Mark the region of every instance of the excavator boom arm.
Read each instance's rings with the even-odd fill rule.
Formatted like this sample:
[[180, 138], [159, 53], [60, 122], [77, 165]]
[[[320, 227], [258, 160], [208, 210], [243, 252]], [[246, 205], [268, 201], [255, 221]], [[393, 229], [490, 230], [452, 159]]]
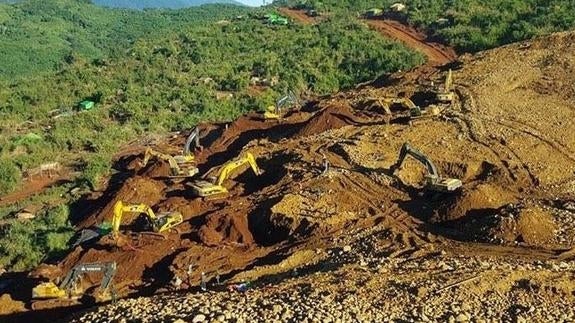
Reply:
[[250, 153], [246, 153], [245, 155], [236, 160], [232, 161], [228, 163], [223, 166], [217, 179], [216, 184], [217, 185], [221, 186], [226, 179], [228, 178], [232, 171], [245, 164], [248, 163], [256, 175], [260, 175], [260, 170], [255, 160], [254, 156]]
[[180, 168], [176, 160], [173, 156], [166, 154], [161, 153], [154, 150], [150, 148], [147, 148], [145, 152], [145, 156], [143, 161], [142, 162], [143, 167], [145, 167], [151, 157], [156, 157], [162, 160], [167, 160], [173, 173], [177, 174], [180, 173]]
[[404, 143], [401, 149], [399, 157], [397, 163], [393, 166], [393, 170], [400, 169], [407, 156], [409, 155], [423, 164], [427, 169], [430, 176], [438, 177], [438, 174], [436, 166], [434, 164], [428, 157], [418, 150], [412, 147], [408, 143]]
[[94, 272], [104, 272], [104, 274], [101, 285], [101, 290], [106, 290], [111, 283], [115, 274], [117, 266], [115, 262], [105, 262], [101, 263], [90, 263], [77, 265], [72, 269], [61, 283], [59, 287], [62, 290], [67, 290], [79, 279], [82, 274]]
[[196, 149], [200, 147], [199, 137], [199, 128], [195, 127], [192, 131], [188, 137], [184, 147], [183, 154], [184, 156], [191, 155], [191, 150], [190, 148], [192, 143], [194, 143], [194, 148], [196, 148]]
[[152, 209], [148, 206], [144, 204], [124, 205], [121, 201], [117, 201], [114, 206], [114, 211], [112, 225], [112, 230], [113, 234], [117, 234], [119, 231], [123, 215], [126, 212], [141, 213], [146, 214], [149, 218], [151, 222], [155, 221], [157, 218], [155, 214]]

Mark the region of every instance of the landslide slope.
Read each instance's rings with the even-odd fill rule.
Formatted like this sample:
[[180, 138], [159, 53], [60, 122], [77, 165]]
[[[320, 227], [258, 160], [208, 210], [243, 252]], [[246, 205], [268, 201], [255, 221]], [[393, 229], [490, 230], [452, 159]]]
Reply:
[[[391, 108], [398, 113], [389, 121], [369, 99], [391, 95], [408, 96], [423, 108], [433, 103], [433, 84], [441, 82], [446, 71], [427, 66], [404, 73], [389, 75], [354, 90], [308, 102], [301, 110], [290, 112], [281, 123], [266, 122], [256, 115], [247, 115], [229, 124], [201, 125], [203, 151], [196, 156], [202, 173], [246, 151], [254, 154], [264, 173], [257, 177], [248, 170], [235, 173], [226, 185], [231, 193], [226, 199], [207, 201], [192, 197], [188, 181], [170, 185], [167, 166], [159, 162], [140, 170], [136, 163], [143, 157], [134, 146], [116, 162], [123, 180], [110, 182], [109, 190], [89, 201], [82, 228], [110, 219], [112, 205], [117, 201], [151, 204], [155, 210], [176, 210], [183, 213], [185, 222], [163, 238], [139, 234], [134, 219], [126, 219], [123, 230], [137, 232], [131, 249], [121, 250], [102, 242], [79, 246], [57, 264], [64, 273], [80, 262], [117, 261], [116, 286], [121, 296], [142, 296], [173, 290], [195, 291], [203, 272], [213, 281], [218, 274], [226, 283], [253, 281], [252, 298], [239, 301], [216, 285], [209, 294], [177, 294], [128, 300], [85, 315], [80, 321], [106, 320], [119, 317], [134, 318], [153, 313], [154, 319], [193, 318], [199, 314], [214, 318], [301, 320], [306, 317], [378, 320], [391, 313], [393, 318], [422, 320], [422, 316], [441, 321], [474, 317], [498, 320], [524, 318], [546, 320], [574, 314], [569, 304], [575, 302], [573, 251], [575, 236], [573, 221], [573, 190], [575, 186], [575, 134], [571, 131], [575, 112], [575, 32], [558, 34], [461, 58], [460, 67], [454, 71], [457, 99], [440, 117], [407, 122], [404, 111]], [[426, 170], [411, 159], [394, 175], [389, 171], [403, 143], [407, 141], [433, 159], [443, 176], [461, 178], [464, 190], [452, 195], [431, 196], [420, 188]], [[175, 153], [186, 138], [183, 134], [157, 143], [155, 148]], [[15, 290], [11, 298], [30, 301]], [[150, 303], [163, 305], [154, 312]], [[325, 159], [330, 167], [324, 171]]]

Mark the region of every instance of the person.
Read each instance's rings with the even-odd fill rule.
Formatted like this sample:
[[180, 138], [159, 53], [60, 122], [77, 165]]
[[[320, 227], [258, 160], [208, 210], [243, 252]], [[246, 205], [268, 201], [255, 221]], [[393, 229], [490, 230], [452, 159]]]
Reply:
[[207, 291], [207, 279], [204, 272], [202, 272], [201, 275], [201, 281], [200, 286], [202, 291]]
[[193, 268], [193, 264], [190, 263], [188, 267], [187, 273], [188, 277], [188, 282], [189, 286], [192, 286], [192, 280]]
[[179, 289], [182, 283], [182, 280], [179, 278], [181, 277], [175, 276], [173, 283], [172, 283], [175, 288], [178, 289]]
[[329, 162], [327, 158], [324, 154], [322, 154], [323, 156], [323, 168], [322, 175], [328, 174], [327, 173], [329, 170]]

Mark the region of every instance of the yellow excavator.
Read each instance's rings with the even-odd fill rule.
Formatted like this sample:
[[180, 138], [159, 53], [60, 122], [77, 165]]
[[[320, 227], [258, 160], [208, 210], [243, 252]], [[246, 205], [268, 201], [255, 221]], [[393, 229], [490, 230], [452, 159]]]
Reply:
[[416, 119], [424, 117], [429, 117], [439, 115], [442, 111], [436, 106], [431, 106], [425, 109], [422, 109], [414, 103], [411, 99], [407, 98], [395, 97], [385, 97], [383, 98], [368, 98], [368, 101], [374, 101], [378, 103], [387, 115], [393, 115], [391, 108], [392, 105], [399, 105], [403, 107], [409, 111], [409, 115], [410, 119]]
[[445, 80], [443, 87], [439, 87], [436, 94], [436, 98], [438, 102], [445, 103], [451, 103], [453, 102], [455, 98], [455, 94], [452, 89], [453, 85], [453, 81], [452, 70], [450, 69], [447, 74]]
[[228, 190], [223, 185], [224, 181], [229, 177], [232, 172], [243, 165], [248, 164], [256, 175], [260, 175], [261, 171], [258, 166], [253, 155], [248, 152], [242, 156], [223, 165], [219, 170], [218, 176], [211, 181], [205, 180], [209, 172], [203, 176], [203, 179], [196, 181], [191, 184], [194, 195], [201, 197], [207, 197], [229, 193]]
[[80, 297], [84, 294], [84, 290], [81, 285], [81, 279], [84, 274], [99, 272], [103, 272], [103, 277], [97, 294], [97, 298], [102, 301], [107, 300], [114, 297], [113, 292], [110, 292], [110, 286], [116, 272], [117, 266], [115, 262], [100, 262], [96, 263], [89, 263], [79, 264], [72, 268], [58, 286], [52, 282], [41, 283], [32, 289], [32, 299], [72, 299]]
[[177, 212], [166, 212], [156, 215], [148, 205], [142, 204], [138, 204], [126, 205], [119, 201], [115, 203], [113, 211], [112, 230], [112, 235], [114, 239], [118, 239], [121, 222], [124, 213], [129, 212], [137, 213], [146, 215], [153, 231], [157, 233], [161, 233], [170, 229], [182, 223], [183, 221], [183, 217], [181, 213]]
[[197, 167], [193, 163], [195, 159], [193, 155], [180, 155], [174, 156], [166, 154], [156, 151], [151, 148], [146, 148], [146, 149], [143, 161], [140, 163], [141, 167], [145, 167], [148, 163], [151, 157], [154, 157], [168, 162], [170, 166], [170, 177], [192, 177], [196, 175], [199, 171]]
[[412, 147], [408, 143], [404, 143], [400, 151], [399, 157], [397, 161], [390, 169], [392, 173], [401, 168], [403, 163], [408, 155], [409, 155], [424, 165], [427, 169], [428, 173], [425, 177], [426, 181], [426, 188], [433, 191], [440, 192], [453, 192], [462, 187], [462, 183], [460, 179], [447, 178], [443, 178], [439, 176], [436, 166], [428, 157], [418, 150]]
[[263, 115], [265, 120], [281, 120], [283, 117], [283, 111], [284, 107], [289, 106], [298, 106], [298, 100], [294, 93], [290, 91], [288, 94], [278, 100], [275, 105], [269, 106], [266, 108]]
[[[144, 159], [141, 163], [141, 167], [145, 167], [148, 163], [151, 157], [154, 157], [169, 162], [171, 172], [170, 177], [194, 177], [199, 171], [195, 164], [195, 157], [193, 151], [196, 149], [202, 149], [199, 140], [200, 135], [198, 126], [194, 128], [190, 133], [184, 145], [183, 154], [174, 156], [162, 153], [149, 148], [146, 149]], [[192, 149], [192, 144], [194, 144], [194, 149]]]

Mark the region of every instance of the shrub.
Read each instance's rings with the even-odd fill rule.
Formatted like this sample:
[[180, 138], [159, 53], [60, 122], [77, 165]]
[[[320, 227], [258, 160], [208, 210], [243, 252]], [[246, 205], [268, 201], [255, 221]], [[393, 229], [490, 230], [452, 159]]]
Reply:
[[0, 159], [0, 194], [5, 194], [10, 192], [14, 190], [21, 180], [21, 173], [18, 167], [10, 160]]

